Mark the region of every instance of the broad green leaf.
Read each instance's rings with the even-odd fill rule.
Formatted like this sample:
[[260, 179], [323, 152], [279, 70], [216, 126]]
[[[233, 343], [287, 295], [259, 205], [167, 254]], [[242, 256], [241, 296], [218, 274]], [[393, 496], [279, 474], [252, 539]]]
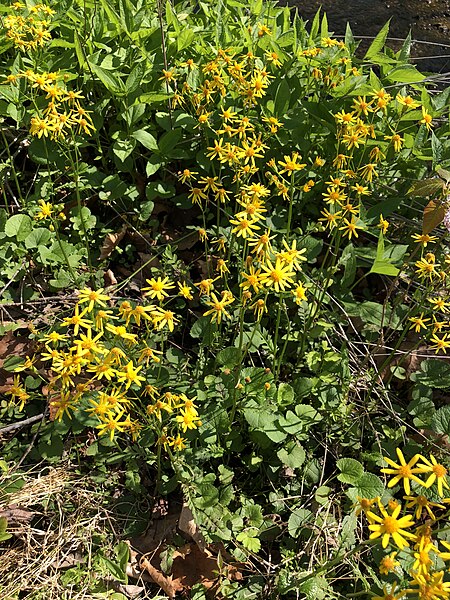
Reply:
[[98, 78], [103, 84], [108, 91], [114, 94], [120, 93], [124, 91], [124, 88], [122, 82], [118, 76], [114, 74], [111, 70], [108, 70], [90, 61], [88, 61], [89, 66], [91, 70]]
[[278, 457], [283, 464], [293, 469], [298, 468], [304, 463], [305, 459], [305, 452], [302, 446], [298, 444], [296, 444], [290, 449], [281, 448], [277, 453]]
[[222, 349], [218, 354], [216, 358], [218, 364], [222, 365], [230, 369], [240, 364], [242, 359], [242, 355], [241, 351], [237, 348], [233, 347], [228, 347]]
[[310, 510], [301, 508], [295, 508], [291, 514], [288, 521], [288, 531], [290, 536], [294, 538], [298, 538], [300, 534], [305, 527], [306, 524], [312, 522], [312, 513]]
[[32, 231], [33, 223], [32, 219], [26, 214], [18, 214], [10, 217], [6, 222], [4, 230], [7, 237], [15, 237], [19, 242], [24, 241], [31, 232]]
[[256, 538], [257, 532], [256, 530], [244, 530], [237, 535], [236, 540], [242, 544], [244, 548], [245, 548], [251, 552], [256, 553], [261, 549], [261, 543], [257, 536]]
[[431, 421], [431, 426], [432, 430], [439, 434], [450, 435], [450, 406], [444, 406], [436, 411], [433, 415]]
[[419, 82], [425, 79], [425, 75], [419, 72], [412, 64], [406, 64], [394, 67], [386, 76], [389, 81], [399, 83], [410, 83]]
[[173, 93], [155, 92], [150, 92], [140, 95], [136, 102], [139, 103], [150, 104], [163, 102], [168, 100], [173, 97]]
[[244, 416], [247, 422], [253, 430], [264, 433], [271, 441], [278, 443], [286, 439], [286, 434], [278, 428], [276, 416], [272, 413], [266, 410], [256, 408], [244, 409]]
[[275, 98], [274, 109], [274, 113], [277, 117], [281, 117], [288, 111], [291, 95], [291, 90], [289, 85], [285, 79], [283, 78], [279, 84], [276, 93]]
[[337, 476], [338, 480], [344, 483], [355, 485], [364, 473], [364, 469], [361, 463], [355, 459], [349, 458], [343, 458], [338, 460], [336, 464], [341, 473]]
[[356, 486], [356, 490], [358, 495], [363, 498], [371, 499], [380, 496], [384, 493], [384, 485], [379, 477], [371, 473], [364, 473], [357, 482]]
[[139, 130], [132, 133], [132, 137], [139, 141], [143, 146], [149, 150], [154, 151], [158, 151], [158, 144], [156, 139], [153, 135], [148, 132], [144, 130]]
[[373, 264], [369, 273], [373, 273], [392, 276], [397, 276], [400, 270], [384, 257], [385, 253], [384, 238], [382, 231], [380, 231], [379, 238], [377, 246], [377, 251], [376, 258]]
[[35, 249], [42, 245], [47, 244], [51, 237], [51, 233], [47, 228], [39, 227], [32, 230], [24, 240], [26, 248], [31, 249]]
[[390, 19], [382, 28], [374, 39], [366, 53], [364, 57], [365, 60], [369, 60], [374, 57], [381, 52], [385, 44], [387, 36], [389, 32]]

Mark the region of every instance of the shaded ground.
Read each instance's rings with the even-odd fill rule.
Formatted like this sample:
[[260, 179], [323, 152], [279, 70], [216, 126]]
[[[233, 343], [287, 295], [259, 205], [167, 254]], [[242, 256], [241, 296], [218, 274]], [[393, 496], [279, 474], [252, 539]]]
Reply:
[[281, 3], [299, 7], [299, 12], [304, 18], [311, 19], [321, 6], [326, 12], [333, 32], [338, 35], [344, 35], [347, 21], [349, 21], [355, 37], [373, 36], [377, 33], [387, 20], [391, 18], [390, 37], [405, 39], [411, 27], [413, 40], [412, 54], [416, 58], [419, 68], [440, 72], [450, 71], [450, 0], [309, 0], [305, 2], [298, 0], [282, 0]]

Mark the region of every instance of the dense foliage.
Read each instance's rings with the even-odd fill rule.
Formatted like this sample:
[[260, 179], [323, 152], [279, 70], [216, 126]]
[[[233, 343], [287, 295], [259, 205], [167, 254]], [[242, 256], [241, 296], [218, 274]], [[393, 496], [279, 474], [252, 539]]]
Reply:
[[[441, 89], [409, 62], [410, 38], [395, 52], [386, 46], [387, 24], [363, 54], [348, 27], [345, 39], [334, 38], [321, 14], [307, 25], [293, 10], [260, 0], [158, 4], [127, 0], [84, 2], [61, 0], [48, 5], [16, 2], [2, 8], [0, 111], [2, 141], [0, 231], [0, 274], [3, 346], [0, 420], [8, 433], [10, 424], [42, 414], [40, 419], [14, 436], [5, 432], [0, 500], [6, 507], [25, 480], [26, 469], [42, 462], [74, 468], [100, 488], [105, 502], [126, 500], [133, 509], [114, 535], [123, 539], [141, 532], [149, 525], [138, 511], [143, 498], [186, 504], [208, 547], [218, 547], [216, 597], [253, 598], [450, 598], [447, 477], [450, 412], [443, 393], [450, 388], [450, 369], [444, 355], [450, 346], [447, 237], [450, 146], [448, 139], [448, 89]], [[103, 538], [95, 543], [98, 560], [67, 570], [59, 585], [81, 590], [81, 572], [88, 573], [91, 597], [111, 597], [100, 578], [105, 572], [126, 582], [127, 548], [122, 541], [116, 556], [103, 557]], [[176, 537], [159, 549], [161, 570], [170, 574], [170, 555], [182, 542]], [[23, 595], [13, 578], [3, 584], [9, 598], [41, 598], [39, 586]], [[7, 552], [20, 542], [10, 535], [5, 517], [0, 532]], [[206, 587], [198, 583], [183, 590], [198, 600], [207, 596]], [[233, 579], [224, 561], [245, 573]]]

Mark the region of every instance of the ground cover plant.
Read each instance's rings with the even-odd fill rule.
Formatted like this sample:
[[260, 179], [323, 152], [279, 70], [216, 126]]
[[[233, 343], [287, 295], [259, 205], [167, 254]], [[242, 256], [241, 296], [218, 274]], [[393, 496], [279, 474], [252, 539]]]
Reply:
[[445, 353], [450, 346], [449, 253], [446, 244], [450, 219], [449, 194], [448, 89], [409, 62], [410, 38], [395, 52], [387, 46], [388, 23], [362, 54], [349, 26], [344, 39], [334, 37], [324, 14], [307, 24], [293, 11], [268, 2], [110, 2], [103, 1], [2, 4], [0, 111], [2, 205], [0, 209], [1, 369], [0, 433], [2, 441], [0, 495], [1, 590], [5, 598], [318, 598], [438, 599], [450, 597], [448, 456], [450, 367]]

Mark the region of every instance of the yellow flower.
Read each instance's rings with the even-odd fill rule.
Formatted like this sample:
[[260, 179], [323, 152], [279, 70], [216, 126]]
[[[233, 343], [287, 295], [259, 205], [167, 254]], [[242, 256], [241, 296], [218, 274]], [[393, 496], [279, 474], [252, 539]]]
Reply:
[[420, 333], [421, 329], [422, 328], [427, 330], [427, 326], [426, 322], [431, 320], [429, 319], [431, 318], [423, 318], [423, 311], [420, 316], [421, 317], [412, 317], [408, 319], [412, 322], [410, 329], [414, 329], [416, 333]]
[[128, 332], [125, 326], [115, 326], [108, 324], [106, 326], [106, 330], [112, 333], [116, 336], [127, 341], [131, 344], [137, 343], [137, 334], [132, 334]]
[[358, 229], [364, 230], [364, 226], [358, 225], [357, 220], [353, 214], [350, 221], [346, 218], [342, 218], [345, 225], [339, 227], [339, 230], [344, 231], [344, 236], [348, 236], [349, 241], [353, 235], [356, 239], [358, 236]]
[[245, 240], [249, 235], [253, 236], [254, 232], [258, 231], [260, 228], [257, 224], [258, 221], [255, 219], [248, 219], [244, 216], [234, 219], [230, 219], [230, 223], [236, 226], [232, 229], [232, 233], [235, 233], [237, 237], [241, 237]]
[[396, 593], [397, 586], [397, 582], [394, 582], [391, 587], [389, 593], [387, 590], [387, 586], [383, 586], [383, 596], [372, 596], [371, 600], [399, 600], [405, 597], [405, 591], [399, 590], [398, 596]]
[[417, 267], [416, 272], [420, 279], [428, 277], [430, 280], [434, 277], [439, 275], [436, 270], [439, 265], [435, 263], [435, 259], [434, 254], [428, 253], [425, 257], [418, 261], [416, 261], [415, 266]]
[[227, 306], [234, 302], [234, 297], [228, 298], [225, 295], [220, 301], [214, 293], [211, 293], [211, 301], [206, 302], [206, 305], [211, 307], [211, 309], [205, 312], [203, 316], [207, 316], [211, 315], [211, 322], [217, 322], [219, 325], [221, 322], [223, 317], [227, 318], [231, 318], [231, 316], [226, 309]]
[[110, 440], [113, 441], [116, 431], [120, 432], [124, 432], [124, 430], [128, 425], [128, 421], [120, 421], [120, 419], [124, 413], [124, 411], [122, 411], [115, 416], [111, 413], [104, 415], [102, 423], [96, 427], [99, 431], [99, 435], [102, 435], [109, 431]]
[[378, 224], [377, 227], [382, 231], [383, 235], [386, 234], [387, 230], [389, 226], [389, 221], [388, 221], [385, 219], [384, 219], [382, 214], [380, 214], [380, 219]]
[[182, 282], [177, 282], [179, 289], [178, 295], [183, 297], [187, 300], [193, 300], [192, 289], [186, 282], [180, 283]]
[[201, 419], [191, 411], [182, 409], [180, 412], [181, 414], [175, 417], [177, 423], [179, 423], [184, 433], [189, 429], [196, 429], [202, 425]]
[[424, 463], [420, 463], [418, 466], [422, 468], [424, 472], [430, 473], [429, 477], [423, 485], [427, 488], [431, 487], [435, 481], [437, 484], [439, 496], [444, 496], [443, 487], [450, 490], [449, 486], [446, 479], [448, 471], [446, 467], [441, 464], [437, 462], [436, 458], [430, 454], [430, 460], [424, 457], [420, 457]]
[[406, 505], [406, 508], [416, 507], [415, 516], [416, 520], [418, 520], [422, 517], [423, 509], [425, 509], [431, 519], [436, 520], [435, 516], [431, 509], [432, 507], [445, 509], [444, 505], [429, 501], [425, 496], [421, 495], [415, 496], [404, 496], [404, 499], [408, 501]]
[[307, 165], [298, 163], [298, 160], [302, 158], [298, 152], [293, 152], [291, 156], [284, 155], [284, 161], [278, 161], [278, 164], [283, 168], [280, 172], [280, 174], [287, 173], [291, 174], [296, 171], [303, 169]]
[[74, 335], [77, 336], [79, 331], [79, 328], [82, 327], [88, 330], [92, 328], [92, 321], [88, 319], [83, 319], [84, 315], [89, 311], [87, 306], [80, 314], [80, 310], [79, 304], [76, 304], [73, 316], [65, 318], [62, 322], [62, 326], [67, 326], [74, 325]]
[[291, 265], [283, 265], [280, 259], [277, 258], [274, 266], [270, 260], [268, 260], [266, 265], [262, 265], [263, 272], [260, 276], [261, 282], [269, 288], [273, 286], [274, 290], [278, 293], [287, 289], [285, 288], [290, 288], [293, 282], [294, 272], [292, 269]]
[[380, 472], [395, 476], [388, 482], [388, 487], [390, 488], [394, 486], [402, 479], [406, 494], [410, 495], [410, 479], [421, 485], [425, 484], [414, 473], [423, 473], [427, 471], [427, 468], [419, 466], [415, 467], [414, 466], [422, 457], [418, 454], [414, 455], [407, 464], [401, 449], [397, 448], [396, 451], [400, 464], [396, 463], [389, 458], [383, 456], [383, 460], [389, 464], [390, 468], [382, 468]]
[[153, 316], [153, 321], [156, 328], [160, 331], [166, 324], [170, 332], [174, 332], [174, 327], [178, 322], [174, 315], [172, 311], [161, 309], [163, 308], [158, 308], [155, 312]]
[[307, 301], [307, 298], [305, 289], [301, 283], [297, 285], [297, 287], [293, 290], [293, 294], [296, 304], [300, 305], [302, 301]]
[[135, 369], [131, 360], [126, 366], [124, 372], [118, 371], [117, 374], [117, 380], [121, 383], [125, 383], [125, 388], [128, 390], [131, 384], [135, 384], [139, 387], [141, 387], [141, 382], [145, 381], [145, 377], [138, 375], [139, 371], [143, 368], [139, 366]]
[[414, 241], [421, 244], [424, 248], [426, 247], [428, 243], [432, 243], [438, 240], [439, 239], [435, 236], [431, 236], [428, 234], [414, 234], [411, 236]]
[[429, 114], [424, 106], [422, 106], [422, 117], [423, 117], [419, 122], [420, 124], [424, 124], [429, 132], [432, 128], [432, 116]]
[[161, 277], [148, 279], [145, 279], [149, 286], [141, 289], [146, 292], [143, 296], [148, 296], [151, 298], [156, 298], [161, 301], [170, 295], [167, 292], [167, 290], [175, 289], [175, 285], [171, 282], [167, 276], [162, 279]]
[[89, 288], [85, 288], [78, 291], [78, 302], [81, 304], [88, 302], [88, 312], [92, 312], [94, 305], [98, 305], [105, 308], [106, 306], [106, 302], [110, 300], [110, 298], [108, 295], [101, 293], [104, 291], [103, 288], [96, 290], [92, 290]]
[[392, 552], [391, 554], [387, 555], [381, 559], [379, 566], [379, 570], [380, 574], [384, 575], [388, 575], [390, 572], [394, 571], [396, 567], [401, 564], [397, 561], [395, 559], [397, 552]]
[[261, 284], [260, 277], [261, 269], [255, 270], [255, 266], [250, 265], [249, 269], [249, 273], [241, 272], [242, 277], [245, 279], [241, 284], [240, 282], [240, 286], [246, 290], [252, 288], [256, 294], [258, 293], [261, 288]]
[[369, 528], [372, 532], [369, 537], [373, 539], [381, 537], [383, 549], [387, 547], [392, 537], [395, 544], [402, 550], [404, 547], [409, 545], [405, 538], [412, 540], [416, 539], [415, 535], [405, 530], [414, 525], [411, 515], [407, 515], [398, 519], [401, 507], [397, 506], [390, 516], [384, 507], [380, 506], [381, 516], [369, 511], [367, 514], [371, 521]]
[[181, 451], [186, 448], [186, 439], [181, 437], [179, 433], [176, 437], [170, 437], [168, 438], [168, 442], [169, 446], [174, 448], [174, 450], [179, 451]]
[[54, 207], [52, 203], [47, 203], [43, 200], [42, 199], [38, 202], [40, 209], [35, 215], [34, 218], [38, 220], [42, 220], [48, 218], [50, 218], [54, 211]]
[[[435, 334], [432, 335], [430, 341], [435, 345], [431, 346], [431, 347], [436, 350], [435, 354], [437, 354], [441, 349], [446, 355], [446, 349], [450, 347], [450, 340], [447, 340], [448, 334], [449, 333], [446, 333], [440, 338]], [[436, 326], [436, 321], [434, 324], [435, 328]]]
[[412, 568], [420, 575], [428, 576], [429, 567], [433, 564], [433, 560], [429, 556], [430, 552], [438, 553], [437, 547], [429, 541], [429, 538], [425, 537], [421, 537], [419, 541], [418, 551], [414, 553], [415, 561]]

